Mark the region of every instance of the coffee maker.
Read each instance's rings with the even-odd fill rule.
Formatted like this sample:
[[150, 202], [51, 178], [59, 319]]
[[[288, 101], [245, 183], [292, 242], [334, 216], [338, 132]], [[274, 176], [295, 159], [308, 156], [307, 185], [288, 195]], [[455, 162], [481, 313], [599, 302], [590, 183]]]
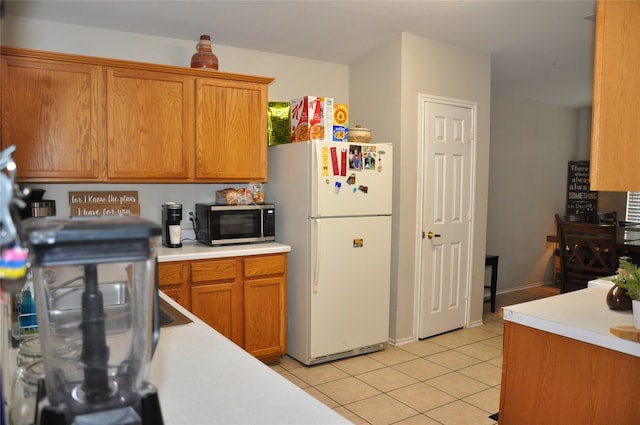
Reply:
[[25, 219], [31, 217], [35, 217], [56, 216], [56, 201], [54, 200], [43, 199], [46, 190], [38, 188], [29, 188], [22, 188], [23, 193], [27, 193], [24, 197], [25, 207], [20, 210], [20, 218]]
[[152, 355], [159, 337], [159, 323], [156, 251], [160, 241], [161, 229], [157, 224], [132, 216], [87, 217], [30, 219], [24, 221], [24, 233], [31, 252], [31, 268], [45, 377], [39, 386], [35, 425], [99, 424], [104, 425], [139, 424], [146, 425], [163, 423], [157, 391], [148, 380]]
[[171, 202], [167, 202], [162, 205], [162, 244], [170, 248], [177, 248], [182, 247], [181, 238], [182, 204]]

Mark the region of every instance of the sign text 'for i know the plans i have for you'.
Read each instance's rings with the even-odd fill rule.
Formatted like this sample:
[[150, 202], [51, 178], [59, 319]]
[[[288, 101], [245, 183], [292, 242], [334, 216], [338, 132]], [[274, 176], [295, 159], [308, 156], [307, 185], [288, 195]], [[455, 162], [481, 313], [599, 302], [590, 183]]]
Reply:
[[114, 215], [140, 215], [140, 209], [138, 191], [69, 191], [69, 205], [72, 216], [91, 216]]

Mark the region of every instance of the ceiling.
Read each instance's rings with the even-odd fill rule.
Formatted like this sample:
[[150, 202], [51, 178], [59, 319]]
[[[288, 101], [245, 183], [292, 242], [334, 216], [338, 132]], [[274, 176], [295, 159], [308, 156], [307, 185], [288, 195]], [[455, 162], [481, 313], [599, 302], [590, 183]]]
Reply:
[[30, 0], [5, 1], [5, 13], [38, 19], [196, 41], [200, 34], [211, 34], [214, 48], [216, 44], [346, 64], [352, 63], [378, 47], [399, 33], [404, 32], [486, 53], [492, 54], [492, 88], [501, 93], [565, 107], [582, 107], [591, 105], [592, 83], [594, 21], [584, 18], [595, 14], [595, 0], [539, 0], [535, 1], [517, 0], [487, 1], [482, 0], [346, 1], [232, 1], [144, 0], [140, 1], [96, 0], [71, 1], [55, 0], [34, 1]]

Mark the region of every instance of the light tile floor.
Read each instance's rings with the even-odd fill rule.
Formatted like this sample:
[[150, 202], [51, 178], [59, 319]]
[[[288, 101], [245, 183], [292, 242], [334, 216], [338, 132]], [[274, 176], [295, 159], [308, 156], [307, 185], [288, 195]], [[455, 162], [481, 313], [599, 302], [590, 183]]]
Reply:
[[488, 301], [484, 305], [483, 326], [457, 330], [414, 343], [398, 346], [387, 346], [383, 351], [309, 367], [285, 355], [280, 364], [270, 367], [355, 424], [385, 425], [390, 424], [413, 425], [452, 424], [459, 425], [467, 424], [480, 425], [497, 423], [488, 416], [498, 412], [502, 361], [503, 322], [499, 311], [502, 307], [558, 294], [560, 289], [555, 286], [543, 286], [496, 295], [496, 313], [491, 313]]

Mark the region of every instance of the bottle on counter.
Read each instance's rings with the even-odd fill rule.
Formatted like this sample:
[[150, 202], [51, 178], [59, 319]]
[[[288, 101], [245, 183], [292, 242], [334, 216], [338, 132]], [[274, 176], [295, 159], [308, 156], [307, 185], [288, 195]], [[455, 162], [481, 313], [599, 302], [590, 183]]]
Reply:
[[35, 304], [32, 293], [28, 283], [23, 290], [21, 295], [21, 299], [19, 307], [19, 322], [21, 333], [22, 335], [37, 334], [38, 332]]

